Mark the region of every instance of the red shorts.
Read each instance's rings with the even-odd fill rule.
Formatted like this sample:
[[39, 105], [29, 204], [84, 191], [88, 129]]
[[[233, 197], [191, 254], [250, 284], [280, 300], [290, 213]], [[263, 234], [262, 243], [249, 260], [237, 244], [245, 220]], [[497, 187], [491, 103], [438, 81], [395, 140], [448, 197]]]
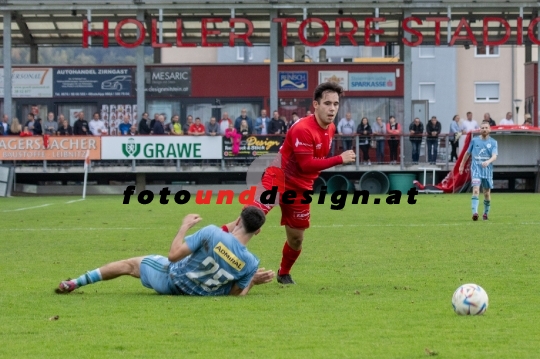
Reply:
[[278, 181], [272, 174], [265, 173], [260, 184], [257, 187], [254, 202], [245, 206], [255, 206], [261, 209], [266, 215], [278, 204], [261, 204], [260, 199], [261, 195], [264, 191], [271, 190], [273, 186], [279, 187], [278, 195], [279, 199], [279, 204], [282, 214], [281, 225], [285, 225], [295, 229], [307, 229], [310, 225], [310, 204], [304, 204], [300, 203], [303, 198], [303, 192], [306, 190], [296, 190], [296, 198], [293, 204], [286, 204], [281, 201], [281, 195], [280, 191], [283, 191], [282, 185], [278, 185]]

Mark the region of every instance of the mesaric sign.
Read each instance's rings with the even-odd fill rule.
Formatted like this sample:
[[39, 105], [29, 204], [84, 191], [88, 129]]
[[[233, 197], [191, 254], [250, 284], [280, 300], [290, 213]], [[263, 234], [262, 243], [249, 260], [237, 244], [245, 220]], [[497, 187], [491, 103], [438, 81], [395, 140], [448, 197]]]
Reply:
[[131, 137], [127, 136], [104, 136], [102, 139], [102, 159], [106, 160], [111, 159], [218, 159], [222, 159], [222, 137], [204, 136], [135, 136]]

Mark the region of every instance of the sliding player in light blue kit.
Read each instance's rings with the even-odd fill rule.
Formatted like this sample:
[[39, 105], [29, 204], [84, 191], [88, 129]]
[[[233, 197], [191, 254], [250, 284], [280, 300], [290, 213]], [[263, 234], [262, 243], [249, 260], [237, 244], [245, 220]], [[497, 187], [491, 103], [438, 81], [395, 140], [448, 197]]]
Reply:
[[491, 190], [493, 187], [493, 162], [497, 159], [498, 151], [497, 141], [489, 136], [491, 128], [488, 122], [483, 122], [480, 128], [481, 136], [472, 138], [468, 149], [463, 159], [458, 172], [463, 175], [465, 164], [470, 156], [472, 156], [471, 163], [471, 179], [473, 188], [472, 201], [472, 220], [478, 221], [479, 190], [481, 185], [483, 187], [484, 197], [484, 207], [483, 220], [488, 220], [488, 216], [491, 202]]
[[143, 286], [155, 290], [158, 294], [211, 296], [222, 295], [246, 295], [254, 285], [272, 282], [275, 272], [258, 269], [259, 260], [247, 250], [246, 245], [252, 237], [260, 232], [260, 227], [265, 223], [265, 214], [261, 209], [251, 206], [243, 210], [231, 233], [227, 233], [215, 226], [206, 226], [192, 235], [186, 237], [186, 232], [201, 220], [200, 216], [192, 214], [185, 217], [178, 233], [172, 243], [168, 257], [155, 255], [132, 258], [111, 263], [84, 274], [74, 280], [62, 281], [56, 290], [57, 293], [68, 293], [80, 287], [104, 280], [110, 280], [126, 274], [141, 279]]

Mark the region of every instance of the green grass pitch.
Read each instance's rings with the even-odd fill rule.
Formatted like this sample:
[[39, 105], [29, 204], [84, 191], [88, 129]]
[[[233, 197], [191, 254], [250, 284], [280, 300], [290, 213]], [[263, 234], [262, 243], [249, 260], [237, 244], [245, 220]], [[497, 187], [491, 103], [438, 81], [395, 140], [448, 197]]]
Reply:
[[[404, 196], [400, 205], [379, 204], [348, 205], [342, 210], [330, 210], [329, 197], [324, 205], [312, 205], [312, 227], [307, 231], [303, 251], [292, 272], [297, 285], [284, 287], [275, 282], [254, 288], [247, 297], [183, 297], [161, 296], [143, 287], [137, 279], [125, 277], [84, 287], [69, 295], [57, 295], [52, 292], [60, 280], [76, 276], [111, 261], [148, 254], [166, 254], [185, 213], [199, 213], [203, 218], [201, 225], [222, 224], [236, 217], [242, 205], [176, 205], [172, 199], [168, 205], [160, 205], [156, 198], [150, 205], [139, 205], [134, 197], [129, 205], [122, 205], [122, 196], [91, 197], [83, 201], [66, 203], [77, 198], [60, 197], [14, 198], [0, 199], [0, 358], [162, 358], [166, 357], [199, 358], [408, 358], [538, 358], [540, 331], [540, 194], [495, 194], [489, 222], [471, 221], [470, 195], [419, 195], [416, 204], [408, 205]], [[280, 209], [270, 212], [262, 233], [251, 241], [248, 248], [261, 259], [261, 266], [277, 270], [280, 260], [285, 231], [279, 225]], [[464, 282], [480, 284], [489, 294], [489, 308], [483, 317], [459, 317], [452, 310], [451, 297], [455, 289]]]

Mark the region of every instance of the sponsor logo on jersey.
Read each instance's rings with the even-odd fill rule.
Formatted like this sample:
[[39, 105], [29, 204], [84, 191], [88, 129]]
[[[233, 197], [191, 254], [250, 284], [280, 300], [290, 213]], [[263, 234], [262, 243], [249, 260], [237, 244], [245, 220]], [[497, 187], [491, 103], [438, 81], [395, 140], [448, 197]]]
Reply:
[[309, 210], [303, 210], [305, 211], [295, 212], [293, 214], [295, 218], [300, 219], [308, 219], [310, 218], [310, 214]]
[[296, 140], [295, 147], [298, 147], [299, 145], [301, 146], [312, 147], [312, 144], [307, 144], [299, 141], [298, 137]]
[[241, 271], [245, 265], [245, 263], [232, 253], [232, 251], [225, 246], [222, 242], [219, 242], [214, 248], [214, 252], [216, 253], [223, 259], [232, 267], [238, 271]]
[[317, 150], [322, 148], [322, 143], [320, 143], [316, 145], [316, 148]]

